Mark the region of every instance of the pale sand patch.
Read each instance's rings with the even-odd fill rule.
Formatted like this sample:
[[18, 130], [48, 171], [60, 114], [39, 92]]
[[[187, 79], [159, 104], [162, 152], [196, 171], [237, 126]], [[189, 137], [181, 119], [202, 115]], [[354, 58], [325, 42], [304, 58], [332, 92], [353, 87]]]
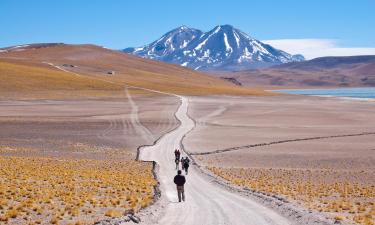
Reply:
[[[349, 100], [330, 98], [283, 96], [276, 97], [221, 97], [191, 98], [190, 116], [196, 121], [196, 128], [188, 134], [184, 140], [184, 145], [189, 152], [197, 154], [204, 152], [208, 153], [238, 147], [236, 150], [217, 154], [199, 155], [194, 156], [200, 164], [207, 166], [214, 173], [238, 185], [248, 187], [255, 190], [288, 197], [313, 210], [324, 212], [338, 220], [349, 220], [364, 224], [374, 224], [375, 208], [374, 196], [375, 190], [375, 133], [375, 104], [371, 102]], [[272, 143], [280, 141], [309, 138], [326, 137], [321, 139], [304, 140], [282, 143]], [[243, 147], [263, 143], [271, 143], [270, 145], [253, 147]]]
[[63, 150], [66, 143], [74, 143], [79, 142], [94, 145], [117, 147], [125, 148], [135, 153], [138, 146], [145, 144], [152, 144], [153, 140], [142, 137], [134, 127], [141, 125], [148, 128], [155, 139], [159, 136], [175, 127], [178, 123], [174, 118], [173, 114], [176, 109], [177, 105], [175, 98], [168, 97], [132, 97], [135, 104], [139, 105], [138, 110], [139, 124], [132, 123], [131, 115], [132, 109], [127, 99], [119, 100], [82, 100], [60, 101], [41, 100], [35, 101], [1, 101], [0, 104], [0, 145], [15, 145], [19, 147], [35, 147], [43, 149], [47, 149], [54, 148], [55, 152]]
[[[186, 147], [192, 152], [205, 152], [252, 144], [302, 138], [306, 138], [324, 136], [354, 134], [366, 132], [375, 132], [375, 117], [373, 113], [375, 110], [375, 104], [369, 102], [355, 101], [321, 98], [309, 98], [289, 96], [278, 97], [230, 97], [192, 98], [189, 113], [197, 122], [197, 128], [188, 135], [185, 141]], [[221, 107], [226, 107], [222, 114], [213, 116], [203, 121], [200, 119]]]

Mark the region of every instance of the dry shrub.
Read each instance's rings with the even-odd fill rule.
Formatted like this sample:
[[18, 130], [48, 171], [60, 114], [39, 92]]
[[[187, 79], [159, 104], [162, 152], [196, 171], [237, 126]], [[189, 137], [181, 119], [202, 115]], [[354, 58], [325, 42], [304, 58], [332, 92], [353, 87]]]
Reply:
[[120, 212], [128, 210], [137, 210], [151, 203], [153, 196], [153, 189], [156, 184], [152, 172], [152, 164], [134, 161], [79, 159], [67, 159], [32, 157], [6, 157], [0, 156], [0, 220], [9, 222], [21, 220], [25, 223], [38, 223], [39, 220], [53, 224], [57, 224], [62, 221], [66, 223], [87, 223], [80, 220], [82, 216], [92, 221], [103, 219], [107, 216], [118, 216]]
[[370, 225], [374, 225], [375, 213], [375, 186], [369, 182], [359, 183], [356, 178], [361, 178], [368, 181], [367, 177], [373, 178], [373, 172], [355, 171], [349, 172], [347, 171], [343, 172], [331, 170], [285, 169], [245, 168], [224, 168], [210, 167], [209, 169], [215, 174], [237, 185], [247, 187], [264, 193], [280, 195], [292, 200], [296, 201], [311, 209], [331, 214], [337, 220], [345, 220], [347, 219], [360, 224]]

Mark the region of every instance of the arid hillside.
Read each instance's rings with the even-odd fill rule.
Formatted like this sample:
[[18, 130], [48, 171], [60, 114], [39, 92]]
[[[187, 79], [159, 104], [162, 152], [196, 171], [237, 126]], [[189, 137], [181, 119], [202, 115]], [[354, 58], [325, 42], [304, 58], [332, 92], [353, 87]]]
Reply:
[[282, 87], [308, 88], [331, 87], [371, 87], [375, 86], [375, 56], [349, 56], [345, 57], [323, 57], [301, 62], [295, 62], [283, 64], [268, 68], [235, 72], [215, 73], [213, 76], [228, 80], [239, 85], [245, 86]]
[[123, 89], [124, 85], [130, 85], [175, 93], [192, 95], [209, 94], [265, 94], [260, 90], [252, 90], [244, 88], [239, 88], [229, 82], [224, 81], [181, 67], [139, 58], [123, 53], [92, 45], [41, 44], [31, 44], [0, 49], [0, 77], [2, 81], [0, 85], [0, 90], [2, 98], [60, 98], [81, 96], [86, 97], [109, 97], [124, 96]]

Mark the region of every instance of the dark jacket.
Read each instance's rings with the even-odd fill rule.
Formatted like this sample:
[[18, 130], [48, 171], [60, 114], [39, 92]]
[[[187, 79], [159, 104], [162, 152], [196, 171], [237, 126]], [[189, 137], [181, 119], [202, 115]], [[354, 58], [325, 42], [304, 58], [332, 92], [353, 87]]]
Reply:
[[174, 178], [174, 183], [178, 186], [183, 186], [185, 184], [186, 180], [184, 176], [182, 175], [176, 175]]
[[184, 167], [187, 168], [189, 167], [189, 162], [187, 161], [186, 160], [183, 164]]
[[188, 159], [190, 158], [186, 158], [183, 163], [184, 167], [189, 167], [190, 160]]

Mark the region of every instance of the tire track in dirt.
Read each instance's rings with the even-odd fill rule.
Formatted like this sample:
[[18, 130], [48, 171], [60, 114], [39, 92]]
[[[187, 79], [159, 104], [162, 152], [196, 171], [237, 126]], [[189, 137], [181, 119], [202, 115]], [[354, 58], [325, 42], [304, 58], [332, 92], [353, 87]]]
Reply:
[[254, 148], [257, 147], [274, 145], [279, 144], [294, 142], [307, 141], [311, 140], [328, 139], [346, 137], [352, 137], [370, 135], [375, 135], [375, 132], [362, 132], [364, 133], [349, 134], [337, 135], [325, 136], [321, 136], [304, 138], [290, 139], [277, 141], [262, 143], [247, 145], [234, 147], [218, 150], [209, 151], [205, 152], [193, 153], [189, 153], [192, 155], [204, 155], [217, 154], [234, 151], [250, 148]]
[[[128, 88], [125, 88], [125, 92], [129, 103], [131, 107], [131, 111], [130, 118], [132, 125], [133, 123], [134, 128], [139, 135], [145, 140], [151, 143], [154, 141], [155, 137], [147, 127], [143, 126], [139, 119], [138, 112], [139, 111], [138, 107], [133, 100], [128, 90]], [[126, 129], [125, 127], [124, 125], [124, 129]]]

